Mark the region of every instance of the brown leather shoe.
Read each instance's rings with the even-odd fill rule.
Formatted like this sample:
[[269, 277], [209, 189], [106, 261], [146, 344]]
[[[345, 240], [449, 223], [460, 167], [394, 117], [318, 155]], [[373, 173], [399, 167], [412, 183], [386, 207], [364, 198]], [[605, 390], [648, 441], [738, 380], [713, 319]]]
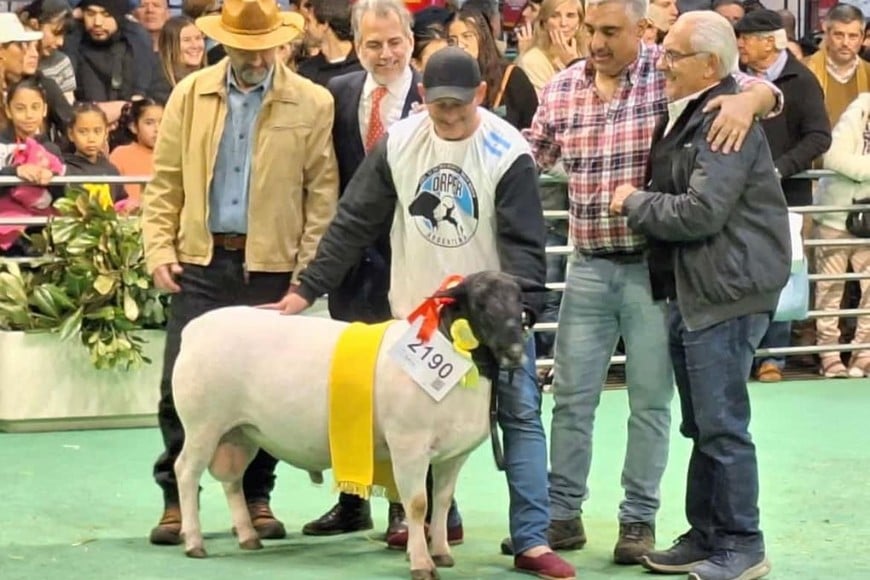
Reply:
[[152, 529], [149, 538], [151, 544], [158, 545], [177, 545], [183, 543], [180, 535], [181, 529], [181, 514], [179, 505], [170, 505], [165, 508], [162, 516], [157, 526]]
[[276, 519], [271, 510], [268, 502], [264, 501], [255, 501], [247, 504], [248, 509], [254, 529], [256, 530], [260, 539], [282, 539], [286, 537], [286, 531], [282, 522]]
[[649, 524], [644, 522], [634, 522], [630, 523], [619, 523], [619, 537], [614, 550], [614, 563], [625, 565], [636, 565], [641, 563], [641, 558], [655, 550], [655, 535], [653, 527]]

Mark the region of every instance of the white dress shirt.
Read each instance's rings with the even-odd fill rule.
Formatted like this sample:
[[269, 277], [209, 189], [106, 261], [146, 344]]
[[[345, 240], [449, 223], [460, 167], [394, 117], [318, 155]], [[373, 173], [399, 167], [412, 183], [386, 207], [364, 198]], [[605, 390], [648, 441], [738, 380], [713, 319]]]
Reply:
[[[381, 119], [384, 129], [388, 130], [391, 125], [401, 118], [405, 103], [413, 81], [413, 74], [409, 66], [402, 75], [387, 85], [388, 92], [381, 101], [380, 106]], [[361, 139], [365, 144], [374, 91], [379, 86], [371, 74], [367, 74], [359, 104], [358, 117]]]

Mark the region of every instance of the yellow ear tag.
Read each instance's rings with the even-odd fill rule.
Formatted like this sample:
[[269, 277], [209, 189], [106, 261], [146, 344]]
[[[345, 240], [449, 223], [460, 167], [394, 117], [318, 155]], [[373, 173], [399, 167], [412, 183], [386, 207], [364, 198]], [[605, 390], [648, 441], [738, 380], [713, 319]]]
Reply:
[[[454, 348], [459, 354], [472, 361], [472, 356], [470, 351], [478, 347], [479, 343], [474, 334], [467, 319], [461, 318], [454, 321], [451, 325], [450, 332]], [[460, 386], [470, 388], [476, 387], [479, 381], [479, 371], [474, 363], [469, 370], [460, 381]]]

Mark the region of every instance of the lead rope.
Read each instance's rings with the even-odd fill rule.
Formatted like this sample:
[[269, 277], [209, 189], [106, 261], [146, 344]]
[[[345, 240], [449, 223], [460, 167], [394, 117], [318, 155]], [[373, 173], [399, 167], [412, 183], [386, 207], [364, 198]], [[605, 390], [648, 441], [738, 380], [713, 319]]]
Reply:
[[[492, 447], [494, 460], [498, 471], [505, 471], [504, 454], [498, 430], [498, 390], [500, 382], [500, 369], [496, 365], [494, 374], [495, 380], [491, 390], [490, 407], [490, 430]], [[513, 385], [514, 371], [511, 370], [508, 373], [508, 384]]]

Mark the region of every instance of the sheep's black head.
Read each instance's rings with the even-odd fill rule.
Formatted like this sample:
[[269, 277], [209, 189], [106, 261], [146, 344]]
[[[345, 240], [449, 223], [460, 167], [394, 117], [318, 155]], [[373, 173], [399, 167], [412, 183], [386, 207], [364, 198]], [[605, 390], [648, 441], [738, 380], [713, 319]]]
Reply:
[[504, 368], [515, 368], [522, 365], [525, 351], [524, 339], [522, 292], [547, 290], [539, 284], [520, 279], [505, 273], [490, 271], [485, 271], [466, 276], [462, 282], [451, 288], [439, 292], [437, 296], [453, 298], [455, 302], [443, 313], [452, 320], [463, 317], [467, 318], [474, 333], [481, 345], [487, 347], [498, 364]]

